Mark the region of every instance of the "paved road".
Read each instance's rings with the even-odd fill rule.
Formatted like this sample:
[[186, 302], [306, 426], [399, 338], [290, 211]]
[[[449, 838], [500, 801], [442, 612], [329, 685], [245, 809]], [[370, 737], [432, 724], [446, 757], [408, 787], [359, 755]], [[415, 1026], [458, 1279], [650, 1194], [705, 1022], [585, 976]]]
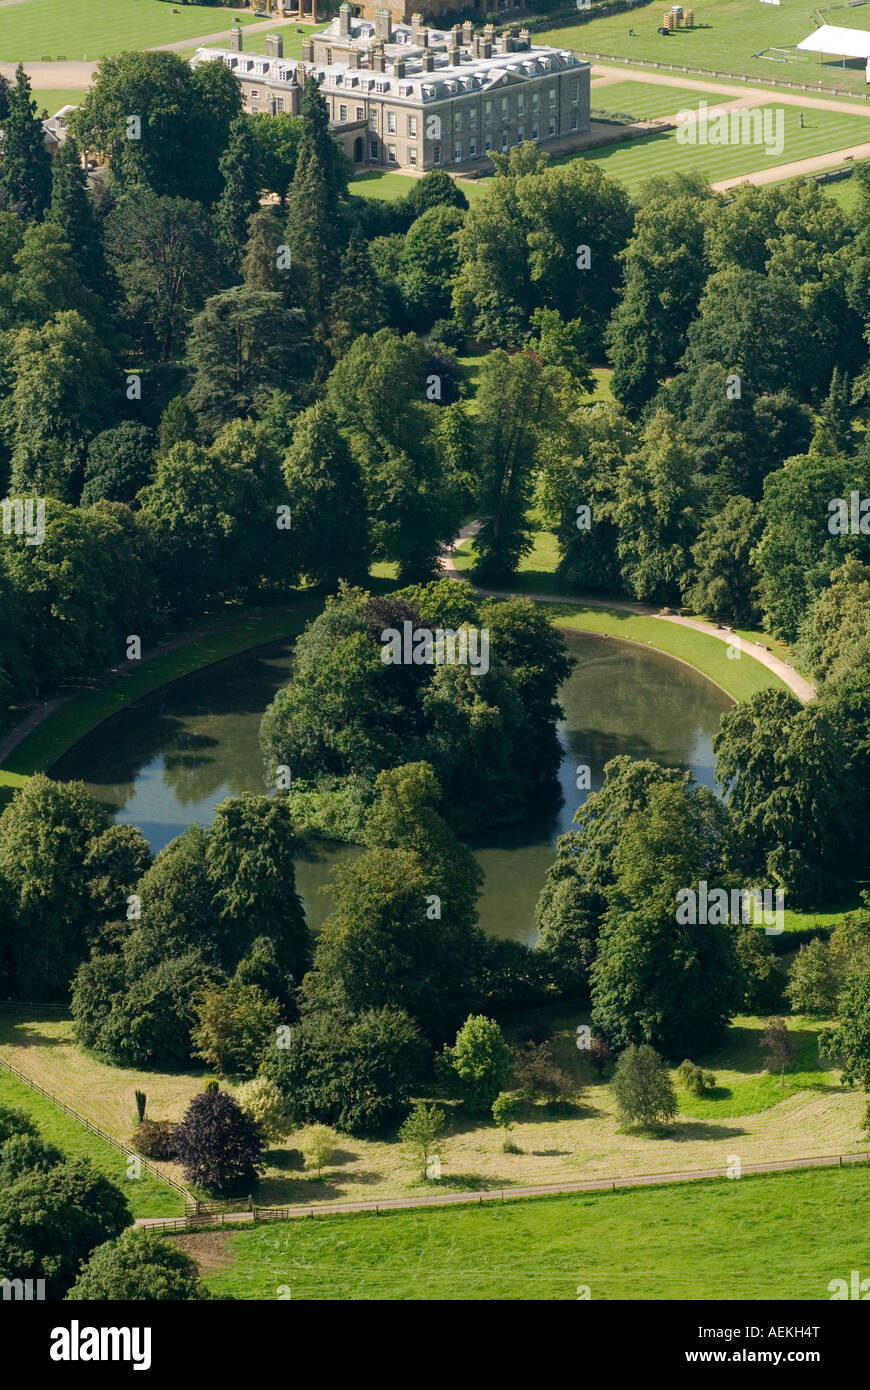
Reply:
[[[544, 1184], [493, 1189], [483, 1192], [446, 1192], [423, 1196], [399, 1197], [357, 1202], [330, 1203], [316, 1206], [296, 1205], [281, 1209], [289, 1220], [312, 1216], [368, 1212], [377, 1213], [414, 1208], [493, 1202], [502, 1202], [506, 1200], [672, 1184], [732, 1177], [727, 1167], [711, 1168], [625, 1176], [612, 1179], [593, 1179], [554, 1184]], [[870, 1154], [810, 1156], [806, 1158], [741, 1165], [740, 1176], [798, 1170], [817, 1167], [837, 1167], [858, 1163], [870, 1163]], [[173, 1218], [138, 1218], [134, 1223], [137, 1227], [184, 1228], [188, 1222], [185, 1217]], [[224, 1223], [253, 1222], [253, 1213], [246, 1211], [224, 1214]]]
[[[664, 613], [650, 606], [625, 600], [561, 594], [521, 594], [517, 591], [498, 591], [472, 586], [476, 592], [489, 597], [527, 597], [537, 602], [557, 603], [602, 609], [625, 611], [693, 628], [729, 645], [735, 647], [773, 672], [805, 703], [816, 695], [815, 687], [788, 664], [763, 647], [739, 637], [729, 630], [693, 618]], [[441, 565], [448, 577], [468, 582], [465, 574], [457, 570], [452, 556], [459, 542], [475, 534], [479, 528], [479, 522], [472, 522], [461, 530], [450, 551], [442, 556]]]

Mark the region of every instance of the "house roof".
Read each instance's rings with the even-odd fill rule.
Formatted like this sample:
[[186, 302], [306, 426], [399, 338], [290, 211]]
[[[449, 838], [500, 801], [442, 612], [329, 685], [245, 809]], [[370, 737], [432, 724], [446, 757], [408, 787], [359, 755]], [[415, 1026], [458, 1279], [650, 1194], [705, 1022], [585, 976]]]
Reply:
[[431, 50], [436, 63], [433, 71], [422, 71], [422, 49], [404, 58], [405, 76], [398, 77], [390, 70], [381, 72], [368, 68], [351, 68], [345, 63], [313, 64], [295, 60], [240, 53], [225, 49], [202, 48], [197, 50], [193, 63], [218, 59], [224, 61], [238, 76], [279, 85], [302, 81], [310, 70], [324, 89], [335, 93], [359, 96], [370, 93], [426, 103], [444, 100], [478, 91], [483, 91], [570, 69], [588, 68], [589, 64], [570, 51], [537, 47], [480, 58], [463, 53], [458, 64], [451, 65], [444, 51]]

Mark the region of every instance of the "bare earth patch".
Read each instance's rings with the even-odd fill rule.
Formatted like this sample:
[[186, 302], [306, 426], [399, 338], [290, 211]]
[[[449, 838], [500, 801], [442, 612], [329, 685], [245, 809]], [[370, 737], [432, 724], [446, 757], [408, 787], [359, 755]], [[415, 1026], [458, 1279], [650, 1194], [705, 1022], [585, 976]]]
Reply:
[[201, 1275], [205, 1276], [232, 1265], [233, 1259], [229, 1250], [227, 1238], [230, 1233], [210, 1232], [185, 1234], [172, 1238], [179, 1248], [196, 1261]]

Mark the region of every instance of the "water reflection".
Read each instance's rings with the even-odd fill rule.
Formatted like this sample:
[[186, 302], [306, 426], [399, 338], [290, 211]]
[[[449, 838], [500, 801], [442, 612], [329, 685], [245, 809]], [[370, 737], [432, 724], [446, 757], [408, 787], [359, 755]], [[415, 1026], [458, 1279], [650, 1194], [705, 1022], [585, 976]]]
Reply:
[[[729, 699], [695, 671], [651, 650], [588, 634], [565, 633], [567, 645], [578, 664], [560, 692], [565, 715], [559, 735], [565, 749], [556, 790], [519, 825], [501, 828], [473, 841], [485, 878], [480, 920], [487, 932], [531, 941], [534, 907], [558, 836], [570, 827], [575, 811], [589, 793], [576, 787], [578, 764], [589, 766], [591, 791], [600, 787], [605, 763], [620, 752], [691, 769], [698, 780], [714, 787], [712, 739]], [[215, 806], [229, 795], [264, 791], [257, 733], [262, 712], [291, 672], [293, 643], [288, 639], [226, 661], [165, 688], [110, 719], [77, 745], [53, 769], [54, 777], [83, 779], [116, 819], [139, 825], [156, 852], [192, 822], [210, 824]], [[336, 863], [352, 859], [359, 851], [352, 847], [311, 845], [298, 863], [298, 887], [315, 931], [330, 910], [330, 897], [323, 889]]]

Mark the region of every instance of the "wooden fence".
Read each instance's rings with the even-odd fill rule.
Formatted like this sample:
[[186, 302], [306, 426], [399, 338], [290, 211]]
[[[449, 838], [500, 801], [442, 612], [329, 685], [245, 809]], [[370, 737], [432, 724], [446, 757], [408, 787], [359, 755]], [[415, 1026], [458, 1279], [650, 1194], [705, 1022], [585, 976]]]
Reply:
[[579, 49], [573, 49], [579, 56], [589, 61], [656, 70], [664, 70], [691, 76], [701, 76], [741, 83], [745, 85], [789, 89], [827, 96], [841, 96], [856, 100], [870, 101], [870, 94], [829, 86], [821, 83], [813, 84], [794, 82], [760, 76], [756, 77], [650, 60], [597, 53]]
[[[255, 1223], [309, 1218], [350, 1213], [367, 1213], [377, 1215], [391, 1211], [412, 1210], [430, 1206], [458, 1205], [476, 1203], [480, 1206], [493, 1202], [592, 1192], [612, 1192], [651, 1185], [700, 1181], [728, 1177], [727, 1168], [708, 1169], [626, 1175], [618, 1178], [581, 1179], [566, 1183], [495, 1188], [482, 1192], [445, 1192], [411, 1201], [400, 1198], [386, 1198], [361, 1204], [352, 1202], [323, 1204], [317, 1207], [304, 1205], [264, 1208], [254, 1207], [252, 1212], [243, 1211], [239, 1202], [235, 1204], [236, 1210], [196, 1214], [149, 1223], [149, 1229], [180, 1230], [249, 1219]], [[743, 1165], [742, 1176], [749, 1176], [792, 1171], [818, 1167], [827, 1168], [858, 1164], [870, 1164], [870, 1152], [807, 1156], [775, 1162]]]
[[5, 1059], [0, 1056], [0, 1066], [24, 1084], [47, 1099], [54, 1105], [125, 1156], [136, 1160], [140, 1167], [156, 1179], [178, 1192], [184, 1199], [187, 1206], [195, 1205], [195, 1200], [187, 1189], [175, 1181], [133, 1150], [71, 1107], [59, 1097], [42, 1087], [30, 1077]]

